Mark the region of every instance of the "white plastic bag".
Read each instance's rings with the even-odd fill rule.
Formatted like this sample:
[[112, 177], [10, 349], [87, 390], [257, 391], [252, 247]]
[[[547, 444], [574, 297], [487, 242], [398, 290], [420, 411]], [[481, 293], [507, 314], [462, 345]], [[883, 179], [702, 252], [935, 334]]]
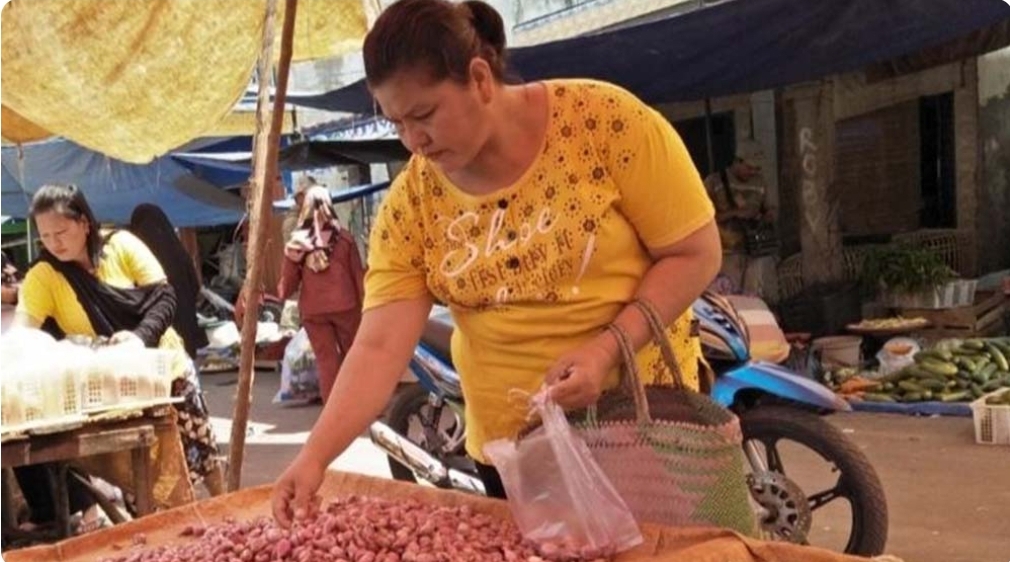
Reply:
[[543, 426], [517, 441], [505, 439], [488, 442], [483, 450], [500, 474], [506, 491], [513, 518], [524, 537], [537, 545], [542, 555], [553, 557], [571, 555], [589, 559], [609, 555], [629, 549], [643, 542], [641, 532], [630, 510], [595, 461], [587, 446], [571, 429], [560, 406], [550, 400], [545, 390], [533, 397], [532, 405], [543, 421]]
[[885, 343], [881, 350], [877, 353], [876, 357], [880, 365], [879, 371], [879, 376], [885, 376], [901, 369], [914, 363], [914, 355], [920, 351], [920, 346], [916, 341], [909, 338], [893, 338]]
[[320, 398], [319, 382], [314, 353], [305, 329], [301, 328], [291, 339], [286, 346], [282, 362], [281, 379], [281, 387], [273, 400], [273, 404], [296, 405], [312, 401]]

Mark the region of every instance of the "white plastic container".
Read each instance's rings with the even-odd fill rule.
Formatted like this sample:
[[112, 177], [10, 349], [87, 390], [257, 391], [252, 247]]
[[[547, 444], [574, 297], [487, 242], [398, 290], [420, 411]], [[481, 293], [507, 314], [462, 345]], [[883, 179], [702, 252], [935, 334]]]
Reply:
[[[25, 419], [24, 405], [21, 397], [19, 385], [19, 378], [7, 370], [2, 379], [0, 394], [0, 424], [4, 427], [8, 427], [24, 423]], [[9, 364], [6, 368], [10, 368]]]
[[862, 338], [858, 336], [829, 336], [815, 339], [812, 343], [812, 349], [816, 352], [820, 352], [821, 361], [826, 364], [844, 367], [859, 367], [861, 360], [861, 348]]
[[1010, 388], [1004, 388], [984, 395], [970, 404], [973, 414], [976, 440], [977, 444], [1000, 445], [1010, 445], [1010, 405], [994, 405], [986, 404], [987, 398], [1005, 393], [1010, 393]]
[[47, 402], [53, 401], [47, 394], [49, 387], [44, 379], [43, 372], [33, 361], [22, 361], [16, 368], [18, 383], [18, 391], [23, 408], [24, 416], [23, 422], [37, 422], [47, 418], [47, 411], [52, 409], [47, 407]]
[[117, 353], [111, 352], [112, 348], [102, 348], [93, 352], [86, 366], [82, 377], [83, 397], [83, 408], [88, 409], [99, 409], [117, 404], [119, 400], [119, 386], [117, 376]]

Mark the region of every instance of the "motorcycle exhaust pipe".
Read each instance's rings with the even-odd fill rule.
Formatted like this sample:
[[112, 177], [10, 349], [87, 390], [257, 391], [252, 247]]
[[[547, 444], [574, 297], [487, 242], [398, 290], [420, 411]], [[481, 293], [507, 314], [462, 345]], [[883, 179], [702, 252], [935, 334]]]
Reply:
[[480, 479], [455, 469], [449, 467], [416, 444], [401, 435], [386, 424], [380, 421], [372, 422], [369, 430], [371, 441], [390, 457], [410, 469], [420, 478], [431, 483], [440, 488], [453, 489], [476, 494], [485, 495], [483, 483]]

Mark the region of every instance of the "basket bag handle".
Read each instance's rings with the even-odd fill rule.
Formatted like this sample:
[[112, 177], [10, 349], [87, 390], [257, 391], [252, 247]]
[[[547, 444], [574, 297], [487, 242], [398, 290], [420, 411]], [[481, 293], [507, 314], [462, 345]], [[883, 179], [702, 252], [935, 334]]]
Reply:
[[652, 303], [643, 299], [636, 299], [632, 304], [637, 307], [648, 322], [656, 344], [672, 377], [673, 387], [681, 390], [688, 389], [685, 383], [682, 371], [666, 335], [666, 327], [662, 321], [659, 313]]
[[[622, 362], [621, 368], [622, 372], [622, 383], [633, 398], [636, 412], [636, 420], [642, 424], [652, 424], [652, 418], [644, 387], [640, 379], [633, 349], [628, 335], [624, 328], [612, 323], [606, 326], [607, 331], [614, 335], [620, 349]], [[592, 404], [588, 409], [589, 418], [596, 419], [596, 405]]]
[[[622, 383], [634, 399], [636, 418], [639, 423], [653, 423], [644, 384], [641, 378], [635, 358], [635, 354], [630, 338], [625, 329], [612, 322], [605, 328], [615, 337], [621, 353], [622, 367]], [[683, 375], [669, 342], [665, 334], [666, 330], [654, 305], [644, 299], [637, 299], [633, 303], [647, 320], [654, 339], [673, 378], [673, 387], [679, 390], [687, 389], [683, 379]], [[590, 407], [590, 415], [595, 417], [595, 405]]]

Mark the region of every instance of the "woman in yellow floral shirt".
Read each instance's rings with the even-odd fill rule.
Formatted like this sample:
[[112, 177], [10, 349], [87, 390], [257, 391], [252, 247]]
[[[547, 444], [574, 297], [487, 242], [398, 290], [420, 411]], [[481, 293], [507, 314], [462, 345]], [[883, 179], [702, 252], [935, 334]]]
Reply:
[[500, 15], [478, 0], [454, 4], [444, 0], [402, 0], [387, 8], [366, 38], [364, 52], [367, 79], [373, 95], [413, 155], [385, 200], [372, 233], [363, 322], [331, 397], [307, 443], [275, 487], [274, 514], [285, 524], [291, 507], [304, 507], [319, 487], [324, 469], [381, 411], [410, 358], [435, 299], [448, 304], [457, 327], [451, 347], [466, 399], [467, 447], [492, 495], [503, 493], [493, 468], [482, 464], [484, 442], [515, 435], [525, 418], [507, 399], [511, 388], [534, 392], [547, 380], [554, 399], [568, 409], [594, 403], [602, 391], [617, 384], [619, 348], [604, 328], [615, 321], [633, 337], [640, 370], [656, 378], [664, 375], [657, 347], [649, 342], [648, 323], [630, 303], [638, 297], [653, 302], [670, 325], [668, 335], [689, 383], [697, 384], [699, 342], [690, 332], [690, 306], [719, 271], [721, 251], [713, 208], [683, 143], [667, 121], [628, 92], [610, 84], [586, 80], [557, 80], [519, 85], [504, 84], [504, 31]]

